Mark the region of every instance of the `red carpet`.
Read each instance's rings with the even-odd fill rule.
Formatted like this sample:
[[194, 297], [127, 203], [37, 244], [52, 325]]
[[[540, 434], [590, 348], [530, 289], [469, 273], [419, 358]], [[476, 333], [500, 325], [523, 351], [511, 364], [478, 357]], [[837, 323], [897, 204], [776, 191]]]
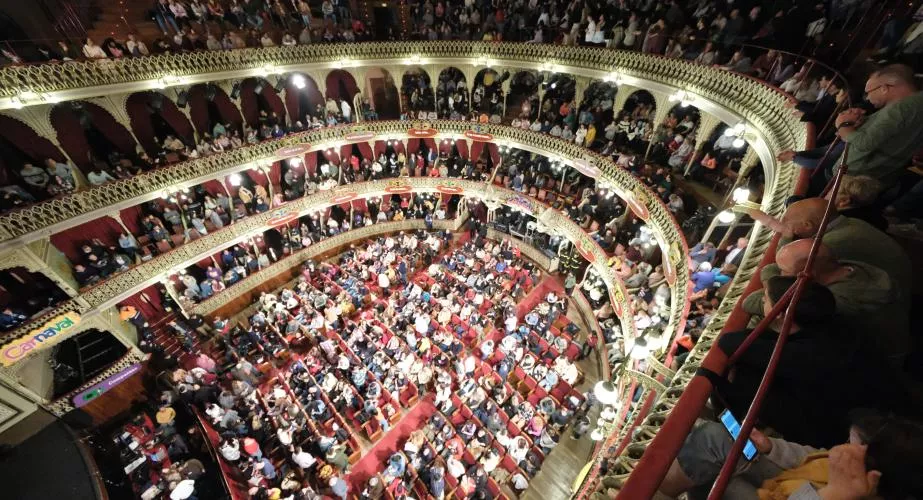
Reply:
[[371, 449], [364, 452], [362, 457], [352, 468], [346, 479], [350, 486], [350, 494], [358, 494], [365, 486], [368, 480], [384, 467], [391, 455], [401, 448], [412, 432], [425, 427], [427, 419], [435, 413], [436, 409], [431, 401], [432, 395], [428, 394], [408, 413], [377, 442]]
[[517, 306], [516, 311], [517, 316], [520, 320], [538, 304], [545, 299], [548, 293], [553, 291], [559, 296], [563, 296], [564, 290], [562, 281], [556, 276], [548, 276], [542, 280], [521, 300]]

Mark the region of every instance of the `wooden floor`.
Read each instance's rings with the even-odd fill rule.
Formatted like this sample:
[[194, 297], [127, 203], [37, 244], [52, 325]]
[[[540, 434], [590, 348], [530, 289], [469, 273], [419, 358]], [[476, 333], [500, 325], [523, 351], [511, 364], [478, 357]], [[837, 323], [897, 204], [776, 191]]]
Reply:
[[[546, 458], [537, 474], [532, 480], [528, 489], [519, 497], [523, 500], [566, 500], [571, 498], [574, 481], [590, 459], [596, 443], [590, 439], [588, 431], [579, 441], [572, 439], [570, 426], [563, 432], [558, 444]], [[584, 381], [576, 388], [582, 392], [590, 390], [600, 378], [601, 368], [597, 350], [593, 354], [578, 363], [578, 367], [584, 375]], [[569, 309], [567, 316], [581, 327], [581, 332], [586, 332], [588, 328], [573, 304]], [[591, 422], [595, 422], [599, 409], [594, 407], [589, 414]]]

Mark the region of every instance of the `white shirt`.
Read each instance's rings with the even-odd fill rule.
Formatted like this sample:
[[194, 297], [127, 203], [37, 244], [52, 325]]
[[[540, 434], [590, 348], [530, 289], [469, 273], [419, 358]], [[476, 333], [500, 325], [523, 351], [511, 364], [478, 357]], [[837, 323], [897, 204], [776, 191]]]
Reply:
[[381, 273], [379, 274], [378, 275], [378, 283], [379, 287], [385, 289], [390, 287], [390, 280], [388, 277], [386, 273]]
[[316, 462], [316, 458], [309, 453], [302, 451], [299, 453], [293, 453], [292, 458], [297, 465], [303, 469], [311, 468]]
[[731, 263], [736, 257], [743, 249], [741, 249], [735, 246], [732, 250], [728, 252], [724, 261], [725, 264]]

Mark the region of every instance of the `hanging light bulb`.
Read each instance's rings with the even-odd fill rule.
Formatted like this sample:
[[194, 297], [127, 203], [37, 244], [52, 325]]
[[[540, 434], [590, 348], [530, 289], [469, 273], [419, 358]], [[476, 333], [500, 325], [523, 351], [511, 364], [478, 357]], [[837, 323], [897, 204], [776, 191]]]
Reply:
[[739, 136], [732, 142], [732, 146], [735, 148], [741, 148], [745, 146], [746, 144], [746, 140], [745, 142], [744, 138]]
[[733, 191], [732, 198], [735, 203], [740, 203], [744, 202], [749, 201], [750, 193], [749, 189], [745, 187], [738, 187]]
[[637, 360], [643, 360], [647, 358], [650, 354], [650, 348], [646, 339], [642, 336], [635, 339], [634, 344], [630, 353], [630, 358]]
[[618, 400], [618, 394], [615, 385], [609, 381], [600, 381], [595, 384], [593, 391], [596, 398], [602, 405], [614, 405]]
[[236, 173], [233, 173], [235, 174], [231, 174], [228, 178], [228, 182], [233, 186], [236, 187], [240, 186], [242, 182], [242, 178], [240, 174]]
[[293, 75], [291, 80], [293, 85], [298, 89], [304, 89], [306, 86], [306, 80], [304, 76], [299, 74], [295, 74], [297, 75]]
[[604, 435], [600, 428], [596, 428], [591, 432], [590, 436], [593, 441], [599, 441], [603, 439]]
[[728, 127], [723, 131], [724, 136], [730, 137], [736, 135], [736, 133], [733, 127]]
[[729, 210], [724, 210], [717, 215], [718, 219], [720, 223], [729, 224], [736, 218], [733, 212]]

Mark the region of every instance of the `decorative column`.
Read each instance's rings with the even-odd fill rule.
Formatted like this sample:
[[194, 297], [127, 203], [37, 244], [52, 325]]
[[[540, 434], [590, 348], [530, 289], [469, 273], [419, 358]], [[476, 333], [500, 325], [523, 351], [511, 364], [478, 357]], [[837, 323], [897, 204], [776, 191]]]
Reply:
[[633, 86], [624, 84], [618, 86], [613, 105], [613, 109], [616, 116], [622, 111], [629, 96], [639, 89]]
[[131, 94], [113, 94], [102, 97], [92, 99], [88, 101], [101, 107], [111, 114], [113, 118], [129, 132], [137, 145], [141, 144], [134, 132], [131, 123], [130, 118], [127, 112], [127, 100]]
[[49, 239], [45, 238], [30, 243], [7, 251], [0, 254], [0, 270], [21, 267], [28, 271], [42, 274], [59, 286], [67, 295], [79, 301], [79, 285], [73, 275], [70, 262], [60, 251], [51, 244]]
[[708, 140], [717, 127], [719, 127], [723, 122], [713, 115], [700, 111], [700, 122], [696, 130], [695, 135], [696, 144], [695, 149], [688, 162], [683, 175], [688, 175], [695, 159], [707, 143]]
[[582, 104], [584, 94], [587, 89], [592, 82], [592, 80], [588, 78], [579, 76], [575, 78], [575, 92], [574, 101], [578, 107]]
[[75, 188], [82, 188], [90, 186], [82, 172], [76, 166], [73, 160], [61, 146], [57, 136], [57, 133], [51, 122], [51, 114], [54, 104], [42, 104], [40, 105], [30, 106], [17, 110], [13, 109], [4, 111], [3, 114], [20, 122], [31, 128], [40, 136], [50, 141], [59, 151], [64, 157], [69, 165], [76, 184]]

